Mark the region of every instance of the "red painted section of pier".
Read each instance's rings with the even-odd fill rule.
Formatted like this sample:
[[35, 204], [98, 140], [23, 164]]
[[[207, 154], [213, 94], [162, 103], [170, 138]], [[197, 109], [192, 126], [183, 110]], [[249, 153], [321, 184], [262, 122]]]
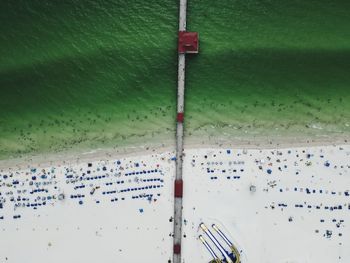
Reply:
[[185, 113], [181, 112], [177, 114], [177, 122], [179, 122], [183, 123], [184, 119], [184, 114]]
[[173, 250], [174, 254], [180, 254], [181, 252], [181, 245], [179, 244], [174, 244], [174, 246]]
[[182, 198], [183, 196], [183, 180], [181, 179], [177, 180], [175, 180], [175, 186], [174, 191], [175, 189], [174, 193], [175, 197]]
[[199, 44], [198, 33], [196, 32], [179, 31], [178, 36], [178, 52], [182, 54], [185, 53], [198, 53], [199, 48]]

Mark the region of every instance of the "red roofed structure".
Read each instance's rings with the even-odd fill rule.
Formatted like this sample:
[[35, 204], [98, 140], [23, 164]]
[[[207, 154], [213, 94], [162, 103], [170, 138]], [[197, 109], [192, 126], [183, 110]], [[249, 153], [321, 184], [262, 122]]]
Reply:
[[198, 39], [198, 34], [197, 32], [193, 32], [179, 31], [178, 40], [178, 52], [181, 53], [198, 53], [199, 42]]

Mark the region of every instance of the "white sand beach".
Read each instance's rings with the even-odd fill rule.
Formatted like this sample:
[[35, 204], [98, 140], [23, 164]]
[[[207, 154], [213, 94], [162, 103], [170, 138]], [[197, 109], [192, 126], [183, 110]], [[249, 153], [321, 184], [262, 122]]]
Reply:
[[[29, 258], [34, 262], [166, 262], [172, 259], [173, 203], [173, 184], [175, 169], [175, 152], [165, 144], [155, 147], [144, 147], [114, 151], [97, 150], [75, 156], [69, 155], [42, 157], [1, 161], [0, 166], [0, 262], [25, 262]], [[283, 263], [350, 262], [350, 242], [348, 227], [350, 220], [350, 145], [341, 143], [333, 145], [322, 143], [272, 145], [264, 144], [259, 146], [223, 144], [209, 145], [193, 142], [190, 147], [185, 147], [184, 169], [183, 236], [182, 250], [183, 262], [199, 263], [211, 260], [210, 255], [197, 237], [204, 233], [198, 227], [202, 221], [209, 227], [215, 222], [242, 252], [242, 262], [279, 262]]]

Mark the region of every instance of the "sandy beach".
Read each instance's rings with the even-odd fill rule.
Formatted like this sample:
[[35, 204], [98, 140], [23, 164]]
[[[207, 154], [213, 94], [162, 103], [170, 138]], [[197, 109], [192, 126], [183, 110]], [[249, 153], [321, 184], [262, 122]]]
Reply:
[[[121, 157], [126, 157], [175, 151], [175, 140], [162, 138], [160, 143], [153, 138], [152, 140], [145, 139], [148, 143], [143, 145], [139, 144], [132, 144], [128, 146], [108, 148], [107, 147], [88, 150], [84, 148], [80, 150], [63, 151], [59, 153], [46, 153], [14, 158], [9, 158], [0, 160], [0, 169], [15, 167], [18, 168], [25, 168], [31, 165], [42, 166], [64, 164], [77, 164], [81, 162], [96, 161], [102, 159], [111, 159]], [[201, 134], [197, 137], [191, 136], [189, 139], [185, 137], [185, 149], [216, 148], [220, 148], [224, 147], [246, 149], [269, 149], [295, 147], [303, 147], [322, 146], [348, 144], [350, 141], [350, 135], [344, 134], [336, 135], [326, 135], [318, 137], [307, 137], [304, 135], [298, 136], [294, 135], [292, 136], [280, 135], [272, 138], [269, 136], [256, 136], [228, 137], [217, 135], [209, 135]]]
[[[34, 259], [45, 257], [51, 262], [94, 262], [101, 260], [108, 262], [122, 261], [127, 262], [168, 262], [172, 257], [173, 182], [175, 170], [175, 154], [173, 147], [165, 143], [155, 146], [145, 146], [111, 150], [101, 149], [82, 153], [40, 156], [23, 159], [1, 161], [0, 179], [1, 191], [0, 228], [1, 234], [0, 253], [7, 262], [22, 262], [29, 256]], [[350, 146], [344, 142], [347, 138], [342, 138], [337, 143], [317, 140], [306, 142], [287, 140], [269, 143], [262, 140], [259, 144], [239, 144], [235, 142], [202, 140], [185, 142], [184, 173], [184, 215], [183, 262], [208, 262], [211, 256], [198, 239], [201, 232], [198, 226], [203, 221], [209, 226], [214, 223], [220, 226], [241, 251], [244, 262], [348, 262], [350, 258], [347, 225], [350, 220], [349, 174]], [[19, 247], [23, 253], [17, 253]], [[316, 245], [308, 247], [311, 242]]]

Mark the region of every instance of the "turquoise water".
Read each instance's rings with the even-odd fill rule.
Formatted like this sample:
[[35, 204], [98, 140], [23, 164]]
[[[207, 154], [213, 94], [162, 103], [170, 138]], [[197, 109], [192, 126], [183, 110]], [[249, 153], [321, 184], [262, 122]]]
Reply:
[[[176, 47], [178, 7], [177, 1], [77, 1], [1, 1], [0, 6], [0, 92], [0, 158], [30, 154], [101, 147], [115, 147], [127, 145], [172, 140], [174, 135], [176, 108], [177, 58]], [[242, 136], [283, 136], [291, 134], [308, 137], [319, 136], [350, 136], [350, 77], [347, 72], [350, 67], [349, 1], [294, 1], [290, 3], [279, 1], [234, 1], [226, 0], [217, 2], [203, 1], [189, 1], [188, 12], [188, 29], [200, 33], [200, 54], [188, 57], [186, 83], [186, 134], [189, 138], [208, 134]]]

